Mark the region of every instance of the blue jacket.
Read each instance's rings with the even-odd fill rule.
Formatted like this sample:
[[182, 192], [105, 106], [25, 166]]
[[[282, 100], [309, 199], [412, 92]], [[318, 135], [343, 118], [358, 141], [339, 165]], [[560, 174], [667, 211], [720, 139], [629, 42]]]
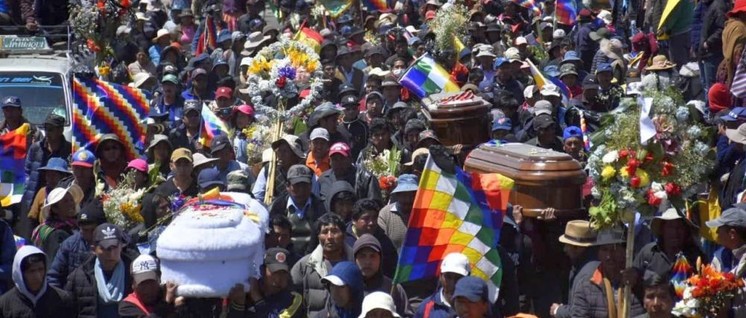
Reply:
[[160, 63], [161, 56], [160, 55], [162, 49], [160, 45], [156, 44], [153, 44], [148, 50], [149, 56], [154, 65], [159, 65]]
[[452, 318], [456, 317], [456, 313], [454, 309], [448, 306], [442, 301], [441, 296], [441, 292], [442, 288], [439, 288], [434, 294], [423, 300], [423, 301], [418, 308], [413, 318]]
[[12, 288], [14, 285], [12, 278], [12, 267], [17, 248], [16, 247], [13, 232], [9, 225], [4, 220], [0, 222], [0, 243], [0, 293], [4, 293]]
[[44, 167], [49, 159], [52, 157], [59, 157], [69, 161], [71, 153], [72, 146], [68, 141], [64, 140], [56, 152], [51, 153], [45, 145], [46, 143], [46, 137], [32, 144], [30, 147], [26, 158], [24, 167], [26, 179], [25, 189], [22, 199], [22, 207], [21, 211], [28, 211], [31, 204], [36, 194], [41, 187], [39, 183], [40, 175], [38, 169]]
[[57, 252], [47, 276], [49, 284], [55, 287], [62, 288], [65, 286], [68, 275], [81, 265], [90, 255], [93, 255], [89, 244], [85, 242], [80, 233], [81, 232], [75, 232], [74, 234], [63, 241]]
[[701, 29], [703, 22], [703, 16], [707, 9], [707, 5], [700, 1], [695, 7], [693, 14], [693, 18], [691, 26], [690, 41], [690, 47], [695, 49], [699, 47], [701, 35]]

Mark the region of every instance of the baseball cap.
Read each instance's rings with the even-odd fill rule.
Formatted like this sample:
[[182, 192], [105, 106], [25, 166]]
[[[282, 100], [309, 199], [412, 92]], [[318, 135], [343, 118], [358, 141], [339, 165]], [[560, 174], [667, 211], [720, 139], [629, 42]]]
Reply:
[[417, 143], [418, 145], [427, 139], [431, 139], [439, 143], [440, 143], [440, 141], [433, 130], [425, 130], [421, 132], [420, 132], [418, 137], [418, 141]]
[[161, 80], [161, 83], [173, 83], [171, 84], [178, 85], [179, 83], [179, 81], [176, 75], [170, 74], [165, 74]]
[[398, 177], [396, 187], [390, 193], [393, 194], [403, 192], [416, 192], [418, 188], [419, 181], [417, 176], [413, 174], [403, 174]]
[[106, 222], [105, 211], [104, 213], [102, 202], [95, 200], [83, 206], [77, 216], [78, 225], [83, 223], [90, 224], [94, 224], [98, 225]]
[[453, 300], [459, 297], [463, 297], [467, 299], [471, 302], [488, 301], [488, 288], [486, 282], [482, 279], [478, 277], [474, 276], [467, 276], [458, 280], [455, 286], [455, 290], [453, 296]]
[[558, 86], [554, 84], [544, 84], [540, 90], [540, 94], [543, 96], [552, 96], [561, 97], [560, 90]]
[[566, 140], [570, 138], [576, 137], [581, 139], [582, 141], [583, 137], [583, 133], [582, 131], [579, 127], [575, 126], [569, 126], [564, 129], [563, 134], [563, 140]]
[[494, 62], [494, 67], [497, 68], [498, 68], [505, 64], [506, 65], [510, 63], [508, 59], [503, 57], [498, 57], [500, 58], [496, 58]]
[[224, 98], [228, 98], [228, 99], [232, 97], [233, 93], [232, 89], [228, 87], [219, 87], [216, 91], [215, 95], [215, 99]]
[[148, 173], [148, 165], [146, 161], [140, 158], [136, 159], [134, 159], [129, 162], [127, 166], [127, 169], [133, 169], [144, 173]]
[[117, 226], [113, 224], [107, 223], [103, 223], [96, 227], [94, 231], [94, 241], [97, 245], [103, 247], [101, 248], [107, 249], [123, 242], [122, 230]]
[[549, 127], [555, 124], [554, 120], [552, 119], [550, 115], [543, 114], [538, 116], [534, 117], [533, 126], [534, 130], [544, 129]]
[[314, 129], [313, 129], [310, 135], [310, 139], [311, 141], [315, 140], [319, 138], [329, 141], [330, 137], [328, 131], [324, 128], [318, 127]]
[[538, 116], [543, 114], [546, 115], [551, 115], [552, 111], [552, 106], [550, 102], [544, 100], [540, 100], [535, 103], [534, 108], [534, 112], [535, 116]]
[[189, 162], [193, 162], [192, 153], [188, 148], [177, 148], [172, 152], [170, 160], [175, 163], [176, 162], [180, 159], [185, 159], [189, 161]]
[[330, 147], [329, 154], [330, 157], [335, 154], [340, 154], [346, 157], [350, 157], [350, 148], [346, 143], [342, 142], [337, 142]]
[[381, 245], [379, 240], [374, 236], [370, 234], [363, 234], [356, 240], [353, 246], [353, 256], [357, 255], [358, 252], [365, 248], [369, 248], [373, 249], [376, 253], [381, 253], [382, 249]]
[[405, 133], [406, 134], [413, 131], [414, 130], [418, 131], [418, 134], [423, 131], [427, 129], [425, 122], [423, 120], [416, 118], [412, 118], [414, 119], [411, 119], [406, 122], [404, 131]]
[[738, 121], [742, 121], [746, 120], [746, 107], [735, 107], [727, 114], [720, 117], [723, 121], [729, 121], [727, 122]]
[[312, 178], [313, 172], [306, 166], [302, 164], [298, 164], [291, 166], [288, 170], [287, 174], [287, 178], [291, 185], [304, 182], [310, 184]]
[[201, 170], [198, 176], [198, 183], [200, 190], [204, 190], [216, 185], [225, 185], [220, 178], [219, 171], [214, 167], [212, 168], [208, 168]]
[[349, 286], [351, 291], [364, 288], [363, 276], [358, 267], [355, 263], [348, 261], [343, 261], [336, 264], [332, 269], [328, 275], [321, 279], [324, 284], [331, 284], [337, 286]]
[[528, 44], [528, 42], [526, 38], [522, 36], [520, 36], [515, 39], [515, 45], [517, 46], [521, 45]]
[[96, 158], [94, 154], [90, 151], [85, 149], [81, 149], [74, 153], [72, 157], [72, 162], [71, 166], [77, 166], [90, 168], [94, 165]]
[[441, 274], [446, 273], [455, 273], [464, 276], [469, 276], [471, 268], [470, 263], [468, 259], [465, 254], [459, 253], [450, 253], [443, 259], [441, 263], [440, 270]]
[[245, 192], [250, 189], [248, 185], [249, 183], [249, 178], [247, 173], [243, 170], [238, 170], [229, 172], [226, 177], [227, 181], [227, 185], [226, 190], [229, 191], [241, 192]]
[[274, 273], [278, 271], [283, 271], [289, 272], [290, 268], [287, 260], [289, 254], [288, 250], [278, 247], [274, 247], [267, 250], [265, 254], [264, 264], [270, 272]]
[[49, 125], [55, 127], [63, 127], [65, 124], [65, 118], [56, 114], [52, 113], [48, 114], [45, 120], [44, 125]]
[[219, 151], [231, 146], [231, 144], [229, 138], [226, 134], [220, 134], [222, 135], [215, 136], [212, 141], [210, 145], [211, 154], [214, 154]]
[[512, 128], [512, 123], [510, 119], [510, 118], [505, 117], [501, 117], [494, 121], [492, 127], [492, 131], [501, 130], [511, 130]]
[[289, 146], [291, 150], [297, 157], [302, 158], [306, 158], [305, 154], [302, 150], [300, 139], [294, 135], [284, 135], [280, 140], [274, 141], [271, 145], [272, 149], [275, 150], [283, 144], [285, 144]]
[[207, 72], [203, 69], [201, 68], [197, 68], [193, 70], [191, 74], [191, 79], [194, 80], [197, 76], [202, 75], [207, 76]]
[[582, 83], [583, 89], [585, 90], [589, 89], [593, 89], [598, 90], [600, 87], [596, 80], [595, 75], [589, 74], [584, 79]]
[[149, 280], [154, 280], [159, 281], [158, 272], [159, 268], [158, 263], [154, 257], [150, 255], [146, 254], [142, 254], [135, 258], [132, 262], [131, 269], [132, 277], [136, 286], [143, 282]]
[[737, 207], [733, 207], [724, 211], [719, 217], [712, 220], [706, 222], [706, 225], [711, 228], [715, 228], [723, 226], [729, 226], [741, 228], [746, 228], [746, 210]]
[[367, 317], [369, 313], [375, 310], [382, 310], [386, 311], [390, 313], [392, 317], [399, 318], [401, 317], [396, 311], [395, 303], [391, 295], [385, 292], [377, 291], [371, 293], [364, 297], [361, 314], [359, 317]]
[[599, 63], [596, 70], [595, 74], [598, 74], [602, 72], [612, 72], [612, 68], [610, 64], [608, 63]]
[[602, 39], [607, 39], [611, 37], [611, 33], [607, 28], [603, 27], [595, 31], [590, 32], [589, 37], [594, 41], [598, 41]]
[[19, 97], [15, 96], [9, 96], [3, 99], [3, 101], [2, 108], [8, 107], [12, 107], [21, 108], [21, 101]]
[[184, 103], [184, 113], [185, 115], [190, 111], [194, 110], [199, 112], [201, 109], [199, 101], [195, 100], [186, 100]]
[[341, 98], [340, 105], [345, 106], [357, 106], [358, 104], [358, 100], [355, 96], [351, 94], [346, 94], [348, 95], [345, 95]]

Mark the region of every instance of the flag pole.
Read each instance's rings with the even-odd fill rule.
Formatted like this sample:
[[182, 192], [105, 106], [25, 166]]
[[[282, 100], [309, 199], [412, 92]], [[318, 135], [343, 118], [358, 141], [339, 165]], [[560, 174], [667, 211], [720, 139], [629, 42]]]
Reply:
[[[633, 265], [634, 254], [635, 226], [635, 213], [634, 209], [630, 209], [623, 212], [624, 214], [624, 220], [627, 225], [627, 231], [625, 261], [625, 269], [631, 268]], [[622, 306], [620, 315], [617, 316], [620, 318], [626, 318], [628, 317], [631, 300], [631, 288], [629, 284], [625, 283], [622, 296]]]

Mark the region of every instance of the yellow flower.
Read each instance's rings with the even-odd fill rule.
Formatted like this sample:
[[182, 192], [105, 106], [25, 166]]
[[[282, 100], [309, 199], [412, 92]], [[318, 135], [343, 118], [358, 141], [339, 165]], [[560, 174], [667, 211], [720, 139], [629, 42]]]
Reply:
[[649, 186], [651, 181], [649, 175], [645, 170], [641, 169], [638, 168], [636, 171], [636, 175], [640, 180], [640, 186], [643, 187]]
[[606, 165], [603, 169], [601, 173], [602, 179], [605, 181], [607, 181], [614, 177], [616, 175], [616, 171], [613, 166], [609, 165]]
[[626, 166], [620, 169], [620, 176], [625, 180], [630, 178], [629, 172]]

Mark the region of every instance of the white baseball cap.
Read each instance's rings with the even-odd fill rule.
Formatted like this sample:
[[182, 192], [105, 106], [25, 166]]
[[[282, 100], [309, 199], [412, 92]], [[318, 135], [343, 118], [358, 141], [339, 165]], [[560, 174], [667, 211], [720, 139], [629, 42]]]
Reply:
[[313, 130], [310, 135], [310, 140], [312, 141], [318, 138], [325, 139], [323, 140], [329, 141], [330, 137], [328, 131], [324, 128], [319, 127], [314, 129]]
[[515, 39], [515, 45], [517, 46], [525, 44], [528, 44], [526, 37], [520, 36]]
[[544, 84], [542, 87], [540, 92], [542, 96], [552, 96], [561, 97], [560, 91], [559, 87], [553, 84]]
[[524, 98], [528, 99], [533, 98], [534, 94], [535, 87], [534, 85], [530, 85], [526, 87], [523, 92]]
[[369, 294], [364, 298], [362, 305], [362, 310], [359, 318], [365, 318], [368, 313], [376, 309], [382, 309], [390, 312], [393, 317], [400, 318], [400, 315], [396, 311], [395, 305], [392, 297], [388, 294], [384, 292], [377, 291]]
[[459, 253], [451, 253], [446, 255], [441, 264], [440, 269], [441, 273], [455, 273], [464, 276], [469, 276], [471, 268], [470, 263], [466, 255]]
[[159, 267], [157, 262], [154, 257], [147, 254], [140, 254], [132, 263], [132, 276], [135, 284], [139, 284], [142, 282], [149, 280], [154, 280], [158, 281], [158, 273]]

